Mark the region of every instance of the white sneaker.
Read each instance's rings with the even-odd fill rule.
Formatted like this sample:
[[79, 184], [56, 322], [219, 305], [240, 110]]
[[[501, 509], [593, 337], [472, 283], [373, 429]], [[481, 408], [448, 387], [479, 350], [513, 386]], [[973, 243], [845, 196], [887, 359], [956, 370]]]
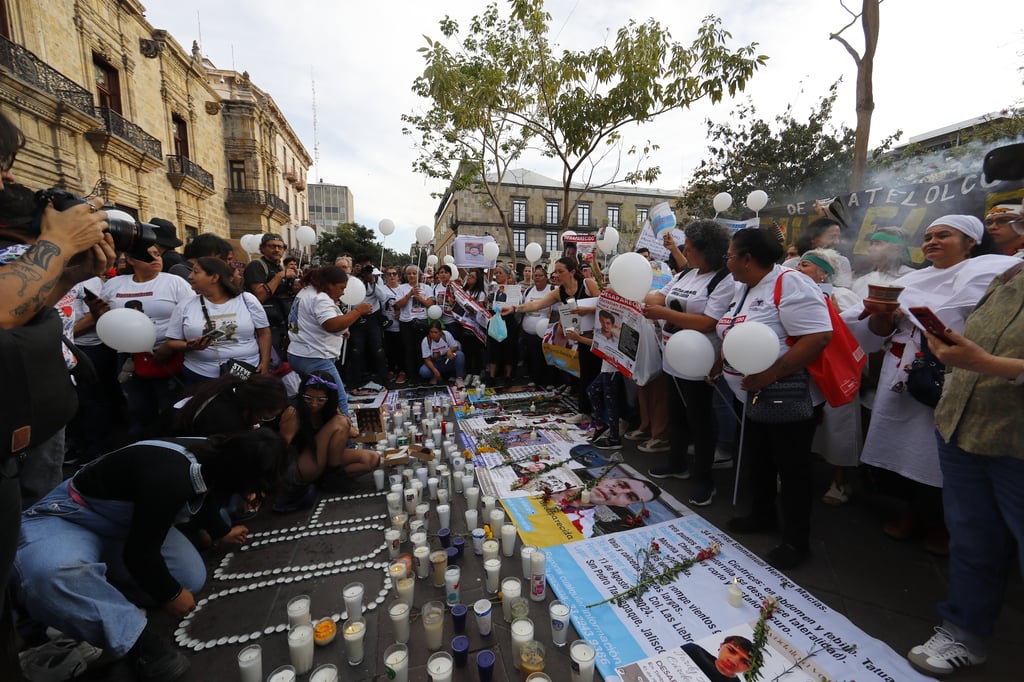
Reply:
[[667, 452], [671, 450], [671, 442], [663, 440], [652, 438], [637, 446], [637, 451], [648, 453], [654, 453]]
[[920, 669], [932, 674], [943, 675], [951, 673], [959, 669], [981, 664], [987, 661], [985, 657], [972, 654], [964, 644], [956, 641], [948, 631], [941, 627], [935, 627], [935, 633], [924, 644], [916, 646], [908, 653], [907, 658], [914, 665]]

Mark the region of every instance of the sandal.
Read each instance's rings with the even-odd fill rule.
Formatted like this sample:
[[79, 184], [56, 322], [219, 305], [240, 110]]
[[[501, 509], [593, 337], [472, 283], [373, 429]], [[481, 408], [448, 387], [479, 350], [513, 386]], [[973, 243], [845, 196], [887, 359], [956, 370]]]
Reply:
[[850, 486], [845, 484], [839, 485], [833, 481], [822, 499], [825, 504], [834, 505], [839, 505], [847, 503], [852, 492]]

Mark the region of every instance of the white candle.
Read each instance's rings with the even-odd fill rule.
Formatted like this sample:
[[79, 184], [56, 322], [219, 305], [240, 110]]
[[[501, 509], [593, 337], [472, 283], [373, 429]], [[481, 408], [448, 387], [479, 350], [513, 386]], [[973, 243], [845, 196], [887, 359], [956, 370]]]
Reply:
[[467, 509], [464, 514], [466, 523], [467, 530], [471, 530], [476, 528], [478, 523], [478, 513], [476, 509]]
[[494, 559], [498, 558], [500, 545], [498, 541], [493, 539], [487, 539], [482, 544], [482, 554], [485, 565], [488, 559]]
[[394, 682], [408, 682], [408, 649], [404, 642], [392, 645], [385, 650], [384, 657], [384, 662], [388, 679]]
[[432, 585], [435, 587], [445, 587], [444, 575], [447, 565], [447, 553], [442, 550], [431, 551], [430, 558], [433, 574]]
[[451, 605], [459, 602], [461, 573], [461, 569], [457, 566], [448, 566], [445, 571], [445, 580], [446, 600], [449, 605]]
[[408, 521], [409, 517], [407, 513], [402, 512], [392, 515], [391, 519], [392, 523], [392, 527], [400, 532], [400, 541], [405, 542], [408, 538], [408, 528], [409, 530]]
[[472, 509], [476, 509], [479, 504], [480, 491], [477, 486], [465, 487], [465, 496], [467, 508]]
[[428, 494], [431, 501], [436, 501], [438, 496], [437, 497], [438, 489], [438, 478], [435, 476], [430, 476], [427, 481]]
[[424, 533], [424, 544], [415, 548], [413, 553], [414, 557], [414, 562], [416, 569], [416, 574], [418, 578], [424, 579], [428, 577], [430, 572], [431, 564], [429, 556], [431, 550], [426, 546], [425, 539]]
[[402, 497], [400, 493], [390, 492], [386, 496], [387, 507], [389, 515], [393, 516], [401, 512]]
[[440, 602], [429, 602], [423, 606], [421, 613], [421, 619], [424, 627], [425, 641], [427, 648], [432, 651], [436, 651], [442, 647], [444, 611]]
[[502, 554], [506, 557], [511, 557], [514, 555], [517, 533], [517, 529], [515, 525], [511, 523], [507, 523], [500, 526], [501, 532], [501, 548]]
[[738, 586], [738, 579], [734, 578], [734, 583], [728, 588], [728, 602], [730, 606], [740, 608], [743, 604], [743, 594], [741, 590]]
[[513, 622], [510, 628], [511, 632], [512, 646], [512, 656], [515, 669], [520, 669], [520, 656], [522, 647], [525, 643], [534, 639], [534, 627], [531, 619], [521, 619]]
[[427, 503], [422, 503], [416, 506], [416, 518], [423, 521], [425, 524], [428, 522], [429, 516], [430, 505]]
[[439, 506], [447, 506], [449, 501], [450, 494], [448, 489], [446, 488], [439, 487], [437, 491], [437, 499]]
[[590, 504], [591, 500], [591, 491], [585, 487], [580, 494], [580, 498], [581, 504], [586, 505]]
[[364, 638], [366, 627], [365, 622], [362, 617], [346, 621], [343, 628], [343, 633], [345, 641], [347, 658], [349, 666], [356, 666], [362, 663], [364, 656]]
[[389, 606], [388, 613], [392, 623], [395, 633], [395, 641], [404, 644], [408, 642], [410, 635], [410, 630], [409, 617], [410, 609], [409, 605], [401, 601], [395, 601]]
[[526, 580], [530, 579], [531, 571], [530, 573], [531, 564], [530, 557], [536, 548], [525, 544], [520, 551], [523, 578]]
[[245, 647], [237, 656], [238, 663], [241, 682], [263, 682], [262, 667], [262, 655], [261, 646], [257, 644]]
[[337, 682], [338, 678], [338, 674], [337, 667], [333, 664], [325, 664], [316, 668], [311, 675], [309, 682]]
[[304, 594], [290, 599], [287, 604], [287, 610], [289, 622], [289, 627], [294, 627], [298, 625], [307, 624], [311, 624], [310, 609], [310, 598]]
[[474, 613], [478, 629], [480, 635], [485, 637], [490, 635], [492, 626], [492, 603], [487, 599], [479, 599], [474, 604]]
[[396, 589], [397, 595], [399, 600], [403, 601], [411, 606], [414, 600], [415, 578], [411, 577], [405, 577], [398, 580]]
[[485, 540], [486, 534], [483, 528], [473, 528], [471, 535], [474, 555], [481, 556], [483, 555], [483, 547]]
[[295, 682], [296, 678], [296, 672], [293, 666], [287, 665], [275, 669], [267, 679], [267, 682]]
[[451, 682], [453, 673], [454, 663], [452, 656], [446, 652], [439, 652], [434, 654], [428, 659], [427, 668], [431, 682]]
[[500, 576], [501, 560], [496, 558], [484, 559], [484, 566], [486, 577], [486, 589], [488, 593], [493, 594], [497, 593], [499, 588]]
[[594, 677], [595, 659], [595, 649], [585, 640], [577, 640], [570, 646], [570, 654], [572, 662], [571, 669], [571, 682], [593, 682]]
[[[481, 500], [483, 507], [484, 518], [489, 520], [491, 513], [494, 509], [496, 502], [496, 498], [492, 495], [482, 495]], [[491, 529], [496, 533], [496, 529]]]
[[568, 633], [571, 607], [568, 605], [556, 600], [551, 603], [549, 607], [549, 614], [551, 623], [552, 635], [552, 643], [557, 647], [566, 646]]
[[379, 492], [384, 490], [385, 480], [385, 472], [381, 469], [377, 469], [373, 471], [373, 480], [374, 478], [375, 489]]
[[418, 530], [418, 531], [410, 535], [410, 539], [413, 545], [414, 549], [423, 547], [427, 547], [428, 540], [427, 539], [427, 533], [422, 530]]
[[503, 510], [498, 508], [494, 508], [489, 512], [486, 513], [493, 532], [497, 532], [497, 529], [502, 528], [505, 521], [505, 514]]
[[361, 615], [362, 611], [362, 604], [364, 596], [364, 587], [362, 583], [354, 582], [346, 585], [343, 589], [343, 597], [347, 614], [349, 618]]
[[513, 577], [507, 577], [501, 581], [502, 603], [503, 614], [505, 622], [512, 622], [511, 604], [512, 600], [521, 596], [521, 583], [519, 578]]
[[416, 469], [415, 473], [417, 478], [421, 483], [422, 486], [426, 486], [428, 481], [428, 470], [426, 466], [421, 466]]
[[288, 641], [290, 660], [296, 674], [302, 675], [310, 671], [313, 665], [314, 649], [314, 639], [312, 625], [299, 625], [291, 628], [288, 634]]
[[534, 601], [544, 601], [546, 598], [546, 577], [545, 573], [546, 559], [546, 554], [542, 550], [536, 549], [530, 556], [531, 563], [530, 574], [530, 599]]
[[401, 562], [395, 562], [389, 565], [389, 575], [395, 585], [399, 579], [406, 577], [407, 569], [406, 564]]

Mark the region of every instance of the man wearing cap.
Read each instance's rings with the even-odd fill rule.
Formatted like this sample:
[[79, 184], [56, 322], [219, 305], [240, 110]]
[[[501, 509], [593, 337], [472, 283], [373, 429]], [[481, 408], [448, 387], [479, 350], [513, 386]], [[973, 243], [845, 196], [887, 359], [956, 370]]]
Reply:
[[184, 263], [184, 257], [173, 250], [183, 245], [183, 241], [178, 238], [176, 226], [170, 220], [156, 217], [150, 219], [149, 223], [153, 226], [156, 237], [156, 245], [160, 252], [163, 264], [161, 272], [169, 272], [172, 266]]
[[1005, 200], [990, 208], [986, 215], [984, 223], [987, 231], [992, 238], [996, 253], [1004, 255], [1015, 255], [1019, 257], [1024, 257], [1024, 213], [1022, 209], [1021, 198]]
[[244, 271], [244, 280], [245, 288], [256, 296], [261, 302], [267, 315], [271, 330], [273, 346], [283, 354], [282, 342], [287, 339], [287, 320], [296, 291], [298, 270], [294, 262], [282, 266], [282, 261], [285, 251], [285, 243], [279, 234], [267, 233], [262, 236], [260, 244], [260, 257], [250, 263]]

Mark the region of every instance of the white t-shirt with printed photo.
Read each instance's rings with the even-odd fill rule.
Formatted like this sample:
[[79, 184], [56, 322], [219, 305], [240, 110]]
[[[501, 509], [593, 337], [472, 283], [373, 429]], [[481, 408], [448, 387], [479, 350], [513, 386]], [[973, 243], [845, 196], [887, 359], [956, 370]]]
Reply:
[[[720, 319], [726, 312], [732, 299], [735, 283], [730, 273], [718, 282], [709, 297], [707, 290], [708, 286], [717, 273], [713, 271], [702, 274], [695, 269], [677, 275], [662, 289], [666, 307], [671, 307], [672, 302], [677, 301], [682, 305], [682, 312], [690, 314], [703, 314], [715, 320]], [[721, 343], [716, 333], [712, 331], [705, 334], [717, 352], [719, 352]], [[663, 371], [673, 376], [680, 376], [668, 361], [663, 355]], [[663, 332], [663, 340], [666, 344], [673, 334]]]
[[[778, 336], [778, 357], [784, 355], [790, 348], [786, 341], [789, 336], [795, 337], [832, 330], [831, 320], [821, 290], [814, 281], [797, 271], [776, 264], [765, 277], [748, 291], [745, 284], [736, 281], [727, 311], [719, 320], [716, 331], [723, 341], [732, 328], [747, 322], [755, 321], [768, 325]], [[724, 369], [724, 375], [730, 387], [741, 401], [746, 399], [746, 392], [739, 388], [743, 375], [726, 363]], [[785, 272], [783, 279], [779, 307], [774, 306], [774, 293], [776, 280]], [[815, 403], [822, 402], [823, 398], [812, 381], [812, 398]], [[742, 302], [741, 306], [737, 312], [735, 307]]]
[[436, 361], [444, 361], [446, 353], [452, 348], [457, 348], [457, 344], [450, 332], [443, 330], [441, 336], [437, 341], [433, 341], [429, 336], [425, 336], [421, 342], [421, 357], [425, 359], [429, 358]]
[[[416, 319], [426, 319], [426, 315], [427, 307], [413, 296], [410, 296], [407, 302], [400, 310], [400, 315], [399, 320], [404, 323], [410, 322]], [[396, 289], [399, 293], [399, 298], [404, 298], [412, 290], [412, 286], [407, 283], [403, 283]], [[419, 284], [420, 294], [427, 297], [431, 296], [432, 288], [428, 285], [421, 283]]]
[[291, 316], [295, 318], [297, 328], [290, 328], [288, 354], [305, 358], [338, 359], [343, 343], [342, 332], [329, 332], [322, 327], [323, 322], [342, 315], [340, 307], [325, 292], [317, 292], [313, 286], [307, 286], [296, 295]]
[[138, 301], [143, 306], [143, 311], [153, 322], [156, 328], [156, 342], [154, 348], [160, 346], [166, 338], [168, 323], [175, 307], [181, 302], [197, 296], [187, 281], [175, 275], [161, 272], [154, 279], [144, 282], [135, 282], [132, 275], [122, 275], [111, 278], [103, 286], [100, 297], [106, 301], [111, 308], [124, 308], [130, 301]]
[[[255, 330], [268, 327], [269, 323], [261, 303], [252, 293], [244, 292], [220, 305], [205, 299], [208, 316], [215, 329], [224, 334], [203, 350], [187, 351], [184, 356], [184, 366], [200, 375], [213, 378], [220, 375], [220, 365], [233, 358], [254, 365], [259, 365], [259, 351]], [[206, 330], [206, 317], [203, 313], [200, 296], [181, 302], [175, 309], [168, 324], [167, 336], [172, 339], [189, 340], [201, 337]]]

